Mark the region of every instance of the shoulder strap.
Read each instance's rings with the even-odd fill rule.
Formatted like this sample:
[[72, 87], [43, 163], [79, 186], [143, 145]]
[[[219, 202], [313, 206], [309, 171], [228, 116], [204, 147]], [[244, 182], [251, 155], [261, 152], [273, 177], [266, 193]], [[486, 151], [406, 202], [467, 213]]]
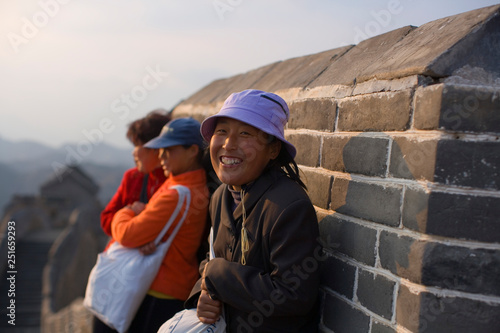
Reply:
[[184, 201], [186, 202], [184, 213], [179, 222], [174, 229], [172, 233], [166, 242], [172, 242], [178, 231], [182, 225], [186, 217], [189, 210], [191, 198], [189, 189], [187, 187], [180, 185], [176, 185], [169, 188], [177, 190], [179, 197], [177, 205], [170, 217], [168, 221], [163, 228], [155, 240], [155, 245], [158, 246], [166, 233], [177, 217], [183, 205]]
[[209, 260], [211, 260], [215, 258], [215, 254], [213, 245], [214, 241], [214, 231], [213, 227], [211, 227], [209, 237]]
[[143, 182], [139, 199], [139, 201], [144, 203], [148, 203], [148, 196], [147, 189], [149, 174], [145, 174], [143, 180]]

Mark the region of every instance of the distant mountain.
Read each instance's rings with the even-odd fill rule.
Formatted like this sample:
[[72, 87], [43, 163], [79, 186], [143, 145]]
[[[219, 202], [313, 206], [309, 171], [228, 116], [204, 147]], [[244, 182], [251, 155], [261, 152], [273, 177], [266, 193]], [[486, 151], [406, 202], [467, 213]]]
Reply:
[[32, 141], [13, 142], [0, 138], [0, 212], [15, 194], [30, 195], [37, 195], [40, 186], [67, 164], [77, 164], [101, 187], [98, 196], [103, 204], [107, 203], [116, 190], [126, 169], [133, 167], [134, 163], [131, 154], [132, 149], [121, 149], [103, 143], [96, 145], [86, 144], [68, 144], [56, 149]]
[[[94, 145], [86, 141], [77, 144], [71, 143], [64, 144], [60, 147], [55, 149], [33, 141], [27, 141], [13, 142], [0, 138], [0, 163], [5, 163], [7, 164], [28, 162], [37, 159], [41, 164], [52, 165], [52, 163], [71, 164], [96, 163], [102, 165], [121, 165], [126, 164], [131, 165], [132, 161], [131, 152], [133, 148], [127, 149], [119, 148], [111, 146], [105, 143]], [[22, 169], [26, 166], [20, 166]]]
[[12, 142], [7, 140], [0, 137], [0, 163], [6, 163], [41, 157], [42, 156], [51, 153], [54, 149], [45, 145], [32, 141], [26, 141]]

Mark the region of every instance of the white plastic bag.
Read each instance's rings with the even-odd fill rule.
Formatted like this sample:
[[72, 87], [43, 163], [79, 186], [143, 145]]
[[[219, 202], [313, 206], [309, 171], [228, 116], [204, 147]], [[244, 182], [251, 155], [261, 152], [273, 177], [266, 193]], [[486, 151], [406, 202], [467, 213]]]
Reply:
[[212, 324], [205, 324], [201, 322], [197, 316], [196, 308], [183, 310], [177, 313], [170, 319], [162, 325], [158, 331], [158, 333], [225, 333], [226, 324], [222, 316], [219, 319], [216, 323]]
[[[157, 249], [152, 255], [142, 255], [138, 249], [124, 247], [117, 242], [113, 243], [106, 251], [98, 255], [97, 263], [90, 273], [83, 305], [88, 309], [105, 324], [121, 333], [126, 332], [137, 312], [159, 269], [165, 255], [187, 214], [190, 203], [190, 192], [186, 187], [178, 185], [173, 187], [179, 192], [179, 198], [177, 206], [169, 220], [156, 239]], [[186, 208], [181, 219], [166, 242], [159, 243], [174, 221], [183, 205], [184, 199], [186, 203]]]

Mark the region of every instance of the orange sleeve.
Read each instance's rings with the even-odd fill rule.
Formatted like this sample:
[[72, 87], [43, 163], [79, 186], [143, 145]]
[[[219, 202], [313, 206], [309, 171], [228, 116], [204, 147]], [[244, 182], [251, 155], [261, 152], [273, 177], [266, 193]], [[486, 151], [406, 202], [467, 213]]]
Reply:
[[[112, 237], [122, 245], [128, 247], [138, 247], [146, 244], [156, 239], [156, 238], [169, 219], [177, 204], [178, 198], [178, 194], [176, 190], [166, 190], [156, 194], [141, 213], [135, 216], [133, 211], [127, 208], [124, 208], [118, 211], [113, 218], [111, 226]], [[177, 222], [175, 222], [166, 234], [169, 235], [171, 231]]]

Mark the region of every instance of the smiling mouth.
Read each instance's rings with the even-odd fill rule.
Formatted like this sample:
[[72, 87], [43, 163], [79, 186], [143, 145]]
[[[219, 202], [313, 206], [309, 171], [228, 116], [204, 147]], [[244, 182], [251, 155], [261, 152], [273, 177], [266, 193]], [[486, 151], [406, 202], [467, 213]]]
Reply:
[[220, 156], [220, 160], [223, 165], [229, 165], [229, 166], [241, 164], [242, 160], [238, 158], [234, 158], [226, 157], [222, 156], [221, 158]]

